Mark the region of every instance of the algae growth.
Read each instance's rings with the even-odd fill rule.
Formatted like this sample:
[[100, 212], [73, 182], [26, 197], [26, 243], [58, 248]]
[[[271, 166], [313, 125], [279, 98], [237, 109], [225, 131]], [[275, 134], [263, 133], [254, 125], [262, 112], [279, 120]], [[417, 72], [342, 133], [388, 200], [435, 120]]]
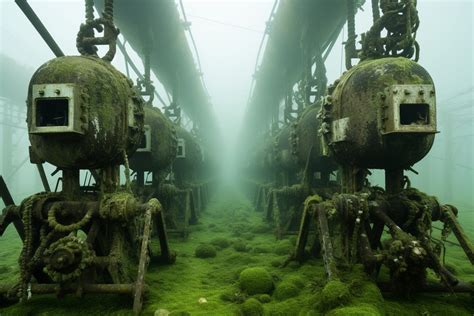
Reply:
[[[409, 299], [388, 296], [383, 297], [381, 292], [363, 271], [362, 267], [357, 265], [343, 269], [339, 280], [327, 282], [322, 259], [310, 259], [301, 264], [293, 262], [282, 268], [295, 242], [294, 235], [277, 242], [272, 230], [263, 220], [262, 214], [255, 211], [249, 200], [232, 188], [224, 192], [219, 192], [202, 215], [198, 224], [191, 226], [192, 231], [186, 240], [171, 236], [171, 246], [178, 256], [175, 264], [166, 266], [150, 265], [146, 279], [149, 289], [142, 315], [210, 315], [471, 315], [474, 311], [474, 302], [469, 294], [419, 294]], [[82, 299], [72, 296], [58, 299], [53, 295], [34, 295], [28, 302], [14, 305], [0, 309], [0, 315], [131, 315], [132, 298], [114, 295], [88, 295]], [[0, 264], [1, 285], [13, 283], [18, 276], [17, 260], [21, 247], [21, 242], [11, 227], [0, 241], [2, 260]], [[474, 269], [465, 258], [461, 248], [448, 244], [446, 262], [459, 278], [474, 282]], [[474, 219], [461, 213], [461, 219], [472, 236]], [[203, 249], [205, 256], [199, 255]]]

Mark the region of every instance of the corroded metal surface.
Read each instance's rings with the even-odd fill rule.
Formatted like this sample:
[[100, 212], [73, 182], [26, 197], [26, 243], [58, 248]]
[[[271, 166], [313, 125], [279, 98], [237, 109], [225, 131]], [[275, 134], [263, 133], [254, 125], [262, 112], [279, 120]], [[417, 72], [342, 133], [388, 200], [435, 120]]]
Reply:
[[142, 145], [130, 159], [130, 168], [137, 171], [149, 171], [159, 173], [161, 172], [166, 173], [169, 169], [176, 157], [177, 143], [176, 128], [168, 118], [167, 119], [158, 108], [146, 106], [144, 109], [145, 119], [145, 136], [142, 141]]
[[[123, 162], [124, 152], [131, 153], [137, 148], [143, 127], [143, 110], [141, 101], [134, 93], [131, 81], [109, 64], [97, 58], [91, 57], [73, 57], [56, 58], [43, 65], [36, 71], [31, 80], [28, 92], [28, 104], [27, 121], [30, 132], [39, 124], [44, 132], [30, 133], [30, 140], [34, 154], [42, 161], [46, 161], [62, 168], [100, 168], [110, 164]], [[67, 100], [68, 111], [61, 122], [56, 121], [41, 123], [39, 119], [39, 101], [44, 101], [47, 107], [50, 101], [59, 100]], [[61, 96], [61, 90], [57, 88], [55, 97], [43, 97], [42, 92], [52, 84], [71, 84], [73, 88], [72, 96]], [[75, 124], [76, 133], [67, 133], [50, 131], [49, 127], [55, 129], [59, 126]], [[46, 119], [50, 117], [45, 114]], [[37, 95], [32, 94], [37, 91]]]
[[[390, 123], [390, 117], [384, 111], [394, 86], [401, 85], [408, 87], [415, 85], [424, 85], [433, 86], [433, 82], [428, 72], [420, 65], [405, 58], [384, 58], [379, 60], [365, 61], [352, 68], [337, 81], [331, 96], [326, 101], [325, 108], [331, 108], [326, 112], [328, 124], [333, 125], [323, 130], [330, 148], [336, 160], [341, 164], [370, 168], [392, 169], [397, 168], [407, 168], [422, 159], [431, 148], [436, 130], [433, 126], [435, 108], [429, 108], [427, 115], [431, 115], [431, 121], [413, 122], [410, 126], [421, 127], [387, 133], [383, 125]], [[421, 92], [427, 95], [434, 94], [434, 87], [426, 91], [417, 89], [416, 94], [420, 93], [418, 101], [406, 101], [407, 107], [427, 103]], [[399, 94], [410, 94], [410, 90], [398, 91]]]

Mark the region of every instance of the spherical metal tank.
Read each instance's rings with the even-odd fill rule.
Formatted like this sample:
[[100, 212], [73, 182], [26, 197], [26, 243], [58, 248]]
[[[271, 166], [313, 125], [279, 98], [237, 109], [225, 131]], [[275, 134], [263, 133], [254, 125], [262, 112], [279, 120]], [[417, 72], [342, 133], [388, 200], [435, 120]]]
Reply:
[[292, 171], [299, 169], [295, 159], [295, 158], [292, 154], [292, 147], [290, 143], [290, 137], [291, 129], [290, 125], [286, 125], [281, 128], [277, 135], [274, 137], [273, 148], [273, 160], [275, 167], [281, 170]]
[[330, 115], [326, 115], [331, 127], [324, 131], [329, 138], [329, 146], [336, 160], [342, 164], [367, 168], [388, 169], [407, 168], [422, 159], [429, 151], [433, 144], [436, 127], [435, 91], [432, 79], [427, 71], [416, 62], [403, 58], [384, 58], [362, 62], [345, 73], [337, 83], [329, 99]]
[[176, 159], [173, 165], [174, 171], [179, 174], [182, 179], [186, 178], [188, 179], [194, 177], [197, 170], [201, 165], [202, 161], [202, 154], [201, 149], [195, 138], [187, 131], [183, 127], [176, 126], [176, 130], [178, 142], [178, 147]]
[[32, 151], [36, 158], [50, 163], [60, 168], [73, 169], [95, 169], [124, 162], [124, 153], [132, 154], [138, 146], [143, 129], [143, 101], [133, 88], [133, 83], [111, 65], [98, 58], [78, 56], [58, 57], [42, 65], [34, 74], [29, 85], [27, 107], [27, 120]]
[[319, 133], [321, 123], [317, 116], [320, 108], [320, 104], [314, 104], [304, 110], [299, 119], [294, 125], [291, 138], [293, 153], [296, 157], [298, 164], [301, 168], [305, 168], [308, 160], [310, 168], [316, 172], [327, 172], [329, 173], [339, 168], [333, 158], [322, 154], [322, 150], [321, 137]]
[[141, 148], [130, 158], [130, 165], [131, 169], [135, 170], [157, 172], [168, 169], [172, 164], [176, 157], [177, 147], [177, 141], [176, 130], [173, 124], [158, 108], [145, 106], [144, 110], [145, 116], [145, 133]]

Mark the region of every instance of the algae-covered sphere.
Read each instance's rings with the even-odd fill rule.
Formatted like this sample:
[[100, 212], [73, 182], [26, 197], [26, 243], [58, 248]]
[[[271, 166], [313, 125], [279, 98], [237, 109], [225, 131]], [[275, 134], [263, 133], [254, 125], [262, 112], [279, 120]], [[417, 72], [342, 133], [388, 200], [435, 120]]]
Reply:
[[336, 159], [342, 164], [368, 168], [390, 169], [407, 168], [422, 159], [429, 151], [433, 143], [436, 130], [435, 90], [432, 79], [427, 71], [416, 62], [403, 58], [384, 58], [362, 62], [344, 74], [336, 86], [329, 100], [332, 106], [329, 118], [331, 124], [324, 132], [329, 134], [330, 139], [329, 144]]
[[319, 105], [315, 104], [306, 109], [302, 114], [296, 124], [295, 124], [291, 139], [293, 150], [293, 154], [297, 157], [297, 161], [300, 167], [304, 168], [309, 158], [309, 165], [314, 172], [325, 172], [329, 173], [337, 169], [337, 165], [332, 157], [323, 154], [322, 152], [321, 137], [319, 133], [321, 123], [317, 117], [319, 109]]
[[131, 155], [138, 147], [143, 129], [143, 101], [134, 91], [132, 82], [108, 63], [94, 57], [68, 56], [53, 59], [41, 66], [34, 74], [29, 85], [27, 107], [27, 120], [32, 151], [32, 160], [46, 161], [60, 168], [85, 169], [93, 169], [123, 163], [125, 154]]
[[272, 277], [269, 272], [265, 269], [261, 267], [254, 267], [250, 268], [247, 268], [242, 271], [239, 276], [239, 284], [241, 289], [250, 295], [261, 294], [266, 294], [270, 293], [273, 289], [274, 285]]
[[135, 154], [130, 158], [130, 167], [134, 170], [157, 172], [168, 169], [176, 158], [177, 142], [176, 130], [172, 122], [156, 107], [147, 107], [144, 108], [145, 118], [145, 131], [141, 146]]

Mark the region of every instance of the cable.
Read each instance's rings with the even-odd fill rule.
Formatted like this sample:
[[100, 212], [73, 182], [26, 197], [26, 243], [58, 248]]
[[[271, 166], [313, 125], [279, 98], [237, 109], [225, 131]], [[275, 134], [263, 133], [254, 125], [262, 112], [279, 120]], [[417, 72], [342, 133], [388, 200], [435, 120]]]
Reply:
[[[195, 51], [196, 58], [198, 63], [200, 78], [207, 95], [209, 97], [209, 93], [205, 82], [203, 78], [203, 73], [199, 54], [193, 35], [190, 27], [186, 27], [189, 33], [193, 47]], [[185, 24], [189, 25], [182, 0], [180, 0], [180, 5]]]
[[[244, 26], [233, 24], [221, 21], [208, 18], [200, 16], [192, 15], [188, 15], [191, 17], [214, 23], [226, 26], [244, 30], [252, 32], [261, 33], [261, 34], [266, 32], [263, 31], [254, 29]], [[277, 1], [279, 0], [275, 0]]]
[[276, 8], [278, 4], [278, 0], [275, 0], [270, 14], [268, 19], [266, 23], [266, 29], [262, 37], [262, 39], [260, 43], [257, 55], [256, 62], [254, 68], [254, 76], [252, 76], [252, 80], [249, 92], [247, 103], [248, 105], [250, 102], [250, 100], [253, 93], [253, 90], [256, 78], [255, 74], [256, 74], [258, 67], [261, 53], [265, 39], [268, 34], [268, 26], [275, 12]]

